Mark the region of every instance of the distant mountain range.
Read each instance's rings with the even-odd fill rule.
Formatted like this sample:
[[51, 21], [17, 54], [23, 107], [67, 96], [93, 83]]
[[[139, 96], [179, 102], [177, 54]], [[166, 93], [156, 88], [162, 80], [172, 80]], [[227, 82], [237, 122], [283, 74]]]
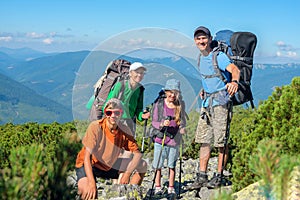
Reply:
[[[78, 119], [86, 119], [88, 114], [85, 105], [93, 93], [93, 85], [102, 74], [108, 62], [119, 57], [118, 55], [112, 53], [99, 51], [95, 52], [84, 51], [49, 54], [28, 49], [9, 49], [0, 47], [0, 117], [0, 124], [9, 122], [16, 123], [22, 123], [35, 121], [41, 123], [49, 123], [55, 121], [62, 123]], [[167, 79], [172, 78], [180, 79], [184, 98], [187, 104], [187, 110], [192, 104], [196, 95], [201, 88], [200, 77], [196, 68], [196, 60], [188, 59], [176, 56], [172, 57], [165, 57], [146, 59], [121, 56], [130, 61], [141, 61], [147, 66], [148, 70], [143, 82], [145, 89], [145, 105], [150, 104], [155, 98]], [[260, 100], [266, 100], [276, 86], [289, 85], [293, 77], [300, 76], [300, 64], [256, 64], [253, 71], [252, 88], [256, 106]]]

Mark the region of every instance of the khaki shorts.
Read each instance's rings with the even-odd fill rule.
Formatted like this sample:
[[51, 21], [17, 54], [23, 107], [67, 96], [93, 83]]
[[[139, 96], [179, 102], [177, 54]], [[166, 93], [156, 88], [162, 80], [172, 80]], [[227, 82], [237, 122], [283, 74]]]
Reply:
[[[216, 147], [224, 147], [224, 137], [226, 133], [227, 117], [228, 112], [227, 105], [222, 105], [224, 106], [217, 106], [213, 107], [210, 115], [207, 114], [209, 121], [205, 118], [203, 119], [200, 115], [199, 119], [198, 124], [196, 131], [195, 138], [195, 142], [199, 143], [203, 143], [212, 144]], [[204, 108], [201, 108], [201, 113], [205, 112], [208, 113], [208, 110]]]

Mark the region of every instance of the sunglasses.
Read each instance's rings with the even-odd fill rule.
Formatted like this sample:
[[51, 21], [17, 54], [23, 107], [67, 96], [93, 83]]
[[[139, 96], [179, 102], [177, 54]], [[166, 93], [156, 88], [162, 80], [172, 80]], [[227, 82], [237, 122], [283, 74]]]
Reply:
[[120, 116], [122, 114], [122, 110], [112, 110], [106, 109], [104, 112], [106, 116], [110, 116], [114, 113], [115, 116]]

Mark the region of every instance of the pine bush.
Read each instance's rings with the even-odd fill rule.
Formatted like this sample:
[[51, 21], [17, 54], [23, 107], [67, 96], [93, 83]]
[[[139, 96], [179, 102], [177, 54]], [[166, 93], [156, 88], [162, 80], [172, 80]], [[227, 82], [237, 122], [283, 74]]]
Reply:
[[241, 189], [257, 180], [257, 176], [249, 167], [249, 158], [257, 153], [256, 149], [259, 142], [265, 139], [271, 139], [279, 143], [281, 147], [278, 150], [278, 156], [281, 156], [285, 154], [289, 156], [299, 156], [300, 152], [300, 77], [296, 77], [292, 81], [291, 85], [287, 85], [282, 87], [277, 87], [270, 97], [260, 105], [258, 109], [253, 111], [247, 110], [234, 114], [231, 132], [233, 148], [233, 166], [232, 170], [233, 176], [234, 192]]

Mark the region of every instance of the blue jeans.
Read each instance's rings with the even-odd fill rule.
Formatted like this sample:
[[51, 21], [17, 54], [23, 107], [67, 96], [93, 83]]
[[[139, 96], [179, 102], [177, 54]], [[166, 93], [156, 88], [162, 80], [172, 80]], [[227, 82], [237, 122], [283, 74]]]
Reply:
[[158, 143], [154, 143], [154, 157], [153, 161], [152, 166], [154, 169], [161, 169], [163, 165], [165, 159], [167, 159], [167, 164], [168, 168], [175, 168], [177, 159], [178, 159], [179, 155], [179, 145], [177, 146], [164, 146], [162, 151], [160, 161], [158, 165], [158, 162], [160, 153], [162, 146], [162, 145]]

